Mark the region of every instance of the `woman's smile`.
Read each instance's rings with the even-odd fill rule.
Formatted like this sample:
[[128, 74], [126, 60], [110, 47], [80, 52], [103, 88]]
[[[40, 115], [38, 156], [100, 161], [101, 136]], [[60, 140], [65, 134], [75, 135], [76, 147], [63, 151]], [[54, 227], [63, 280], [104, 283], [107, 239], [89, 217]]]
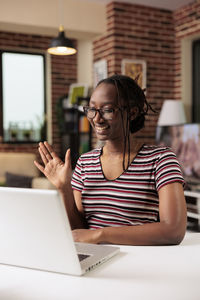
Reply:
[[109, 125], [105, 125], [101, 126], [99, 125], [95, 125], [95, 130], [96, 134], [101, 135], [102, 135], [106, 134], [107, 130], [108, 128], [109, 130]]

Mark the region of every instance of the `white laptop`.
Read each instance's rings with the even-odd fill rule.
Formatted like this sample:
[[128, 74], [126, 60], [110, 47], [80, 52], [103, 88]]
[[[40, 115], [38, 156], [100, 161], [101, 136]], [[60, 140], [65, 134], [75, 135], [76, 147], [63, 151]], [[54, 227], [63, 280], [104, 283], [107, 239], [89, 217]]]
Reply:
[[66, 211], [62, 200], [59, 194], [56, 190], [43, 190], [0, 187], [0, 263], [22, 267], [75, 275], [81, 275], [110, 258], [119, 251], [119, 247], [107, 245], [97, 245], [82, 243], [74, 243]]

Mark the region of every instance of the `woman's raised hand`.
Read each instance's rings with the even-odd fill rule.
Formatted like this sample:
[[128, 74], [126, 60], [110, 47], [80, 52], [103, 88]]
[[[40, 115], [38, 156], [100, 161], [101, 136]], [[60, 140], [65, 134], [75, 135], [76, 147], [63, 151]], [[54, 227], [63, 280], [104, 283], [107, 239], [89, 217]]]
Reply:
[[62, 161], [54, 151], [52, 147], [47, 143], [49, 142], [43, 142], [45, 143], [40, 142], [39, 145], [39, 152], [44, 165], [39, 164], [37, 161], [33, 161], [36, 166], [48, 179], [57, 189], [62, 190], [71, 182], [72, 169], [71, 168], [70, 149], [67, 150], [65, 157], [65, 162]]

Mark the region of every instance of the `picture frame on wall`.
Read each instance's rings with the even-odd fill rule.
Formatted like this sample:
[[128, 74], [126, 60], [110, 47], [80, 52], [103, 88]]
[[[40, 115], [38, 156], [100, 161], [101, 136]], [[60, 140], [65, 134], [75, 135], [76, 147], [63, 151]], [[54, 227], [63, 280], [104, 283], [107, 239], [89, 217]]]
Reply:
[[134, 59], [123, 59], [121, 65], [121, 71], [123, 75], [126, 75], [130, 77], [135, 80], [136, 78], [137, 80], [137, 82], [140, 87], [145, 90], [146, 88], [146, 61], [142, 60]]
[[72, 105], [77, 104], [77, 98], [80, 97], [86, 97], [88, 96], [88, 92], [89, 86], [86, 84], [76, 83], [74, 83], [70, 85], [69, 90], [69, 103]]
[[63, 99], [63, 108], [66, 108], [71, 107], [77, 104], [78, 104], [78, 98], [84, 98], [88, 97], [89, 86], [87, 84], [75, 83], [74, 83], [69, 86], [69, 92], [67, 97]]
[[103, 59], [96, 61], [93, 66], [93, 86], [96, 87], [97, 83], [101, 80], [107, 78], [108, 74], [107, 69], [107, 61], [106, 59]]

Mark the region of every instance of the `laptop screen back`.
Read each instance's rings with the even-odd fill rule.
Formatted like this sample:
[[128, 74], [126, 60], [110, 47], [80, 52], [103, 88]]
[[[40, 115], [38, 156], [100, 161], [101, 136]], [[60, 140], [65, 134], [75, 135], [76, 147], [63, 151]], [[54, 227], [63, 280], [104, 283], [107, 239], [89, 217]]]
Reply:
[[1, 242], [0, 253], [0, 263], [38, 269], [57, 272], [74, 274], [78, 275], [81, 274], [81, 269], [76, 252], [67, 216], [64, 205], [57, 191], [53, 190], [39, 190], [15, 188], [0, 188], [0, 238]]

